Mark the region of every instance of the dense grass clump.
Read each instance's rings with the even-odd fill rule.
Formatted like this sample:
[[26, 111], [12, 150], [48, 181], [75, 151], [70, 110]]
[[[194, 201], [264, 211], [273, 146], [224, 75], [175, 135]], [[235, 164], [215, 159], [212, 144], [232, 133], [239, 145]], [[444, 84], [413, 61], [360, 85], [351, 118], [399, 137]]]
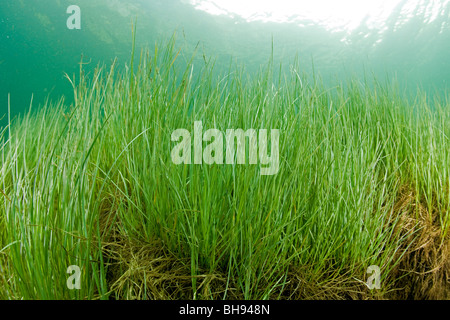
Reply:
[[[6, 299], [181, 299], [247, 299], [436, 298], [448, 296], [449, 247], [448, 243], [450, 191], [450, 106], [447, 102], [431, 101], [422, 93], [411, 104], [393, 86], [376, 82], [372, 87], [354, 80], [329, 88], [301, 73], [299, 63], [293, 63], [288, 73], [276, 72], [271, 60], [255, 77], [246, 77], [243, 68], [233, 66], [226, 72], [216, 72], [213, 61], [192, 64], [175, 45], [173, 39], [142, 57], [125, 72], [118, 71], [114, 62], [108, 69], [98, 68], [94, 74], [69, 78], [74, 87], [74, 104], [68, 107], [61, 101], [48, 104], [16, 121], [2, 132], [0, 182], [0, 297]], [[182, 128], [194, 133], [194, 121], [202, 121], [204, 130], [215, 128], [225, 133], [227, 129], [279, 129], [279, 171], [273, 175], [260, 175], [261, 164], [242, 164], [174, 164], [170, 154], [176, 143], [171, 140], [172, 131]], [[380, 289], [369, 290], [367, 268], [372, 265], [380, 266]], [[80, 266], [80, 290], [68, 290], [69, 265]]]

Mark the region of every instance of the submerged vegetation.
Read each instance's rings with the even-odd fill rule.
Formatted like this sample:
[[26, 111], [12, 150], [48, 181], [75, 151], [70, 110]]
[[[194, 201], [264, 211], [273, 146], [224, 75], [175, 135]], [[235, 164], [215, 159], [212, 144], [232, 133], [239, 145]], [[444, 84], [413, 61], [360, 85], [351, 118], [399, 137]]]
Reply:
[[[294, 61], [287, 73], [279, 72], [270, 60], [255, 77], [247, 77], [244, 69], [234, 65], [225, 73], [216, 73], [213, 61], [204, 60], [193, 69], [192, 59], [176, 48], [176, 40], [172, 40], [144, 55], [125, 72], [119, 71], [114, 63], [109, 68], [99, 67], [94, 74], [68, 78], [74, 86], [74, 104], [68, 107], [63, 99], [28, 113], [2, 130], [0, 180], [0, 298], [7, 299], [427, 299], [449, 298], [450, 110], [449, 101], [431, 99], [420, 92], [414, 101], [408, 102], [394, 85], [376, 82], [371, 87], [355, 79], [328, 89], [317, 79], [302, 74], [300, 65]], [[180, 128], [192, 130], [195, 121], [202, 121], [205, 129], [279, 129], [279, 171], [274, 175], [260, 175], [260, 164], [173, 164], [171, 133]], [[80, 289], [69, 290], [67, 268], [73, 265], [80, 267]], [[380, 289], [370, 289], [367, 285], [369, 265], [380, 267]]]

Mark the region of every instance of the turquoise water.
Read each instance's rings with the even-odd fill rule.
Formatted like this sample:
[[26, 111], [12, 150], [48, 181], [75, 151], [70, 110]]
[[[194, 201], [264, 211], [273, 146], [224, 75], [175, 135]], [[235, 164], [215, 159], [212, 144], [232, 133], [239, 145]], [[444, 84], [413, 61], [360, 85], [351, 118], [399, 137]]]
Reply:
[[[194, 63], [201, 63], [203, 55], [217, 57], [216, 68], [226, 70], [231, 61], [242, 64], [250, 75], [267, 62], [273, 52], [274, 62], [287, 70], [297, 57], [303, 72], [321, 76], [329, 85], [356, 75], [362, 82], [365, 76], [375, 74], [380, 81], [396, 79], [406, 93], [413, 96], [419, 87], [430, 95], [446, 96], [450, 80], [450, 1], [392, 0], [388, 1], [322, 0], [309, 1], [161, 0], [93, 0], [75, 1], [53, 0], [1, 0], [0, 8], [0, 118], [8, 112], [8, 94], [10, 95], [11, 118], [28, 109], [33, 95], [33, 108], [38, 108], [47, 98], [56, 99], [64, 95], [70, 105], [72, 89], [64, 74], [72, 76], [78, 74], [81, 58], [85, 71], [92, 71], [99, 62], [108, 65], [117, 57], [120, 66], [130, 61], [132, 20], [137, 18], [137, 53], [141, 47], [153, 50], [155, 41], [169, 38], [176, 31], [186, 60], [197, 46], [198, 61]], [[77, 5], [80, 10], [80, 29], [68, 29], [67, 22], [74, 12], [66, 12], [69, 5]], [[0, 124], [5, 125], [7, 117], [3, 117]]]

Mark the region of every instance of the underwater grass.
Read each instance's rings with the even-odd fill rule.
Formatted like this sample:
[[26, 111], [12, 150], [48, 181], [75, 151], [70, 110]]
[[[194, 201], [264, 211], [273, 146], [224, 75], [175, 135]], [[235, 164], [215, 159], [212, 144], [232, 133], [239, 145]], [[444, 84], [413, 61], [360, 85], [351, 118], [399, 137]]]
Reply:
[[[447, 296], [449, 207], [449, 106], [447, 101], [431, 101], [421, 92], [411, 105], [393, 85], [375, 81], [372, 88], [354, 79], [327, 89], [316, 77], [311, 81], [297, 62], [293, 62], [288, 73], [279, 72], [270, 60], [255, 77], [247, 77], [244, 68], [232, 64], [226, 72], [217, 72], [213, 60], [194, 61], [195, 56], [185, 56], [173, 37], [151, 52], [141, 53], [140, 61], [124, 72], [119, 71], [115, 62], [108, 68], [100, 67], [91, 75], [85, 75], [81, 68], [78, 79], [67, 76], [74, 88], [74, 104], [67, 108], [63, 100], [47, 104], [15, 121], [2, 131], [0, 181], [0, 299], [371, 299], [405, 297], [431, 298]], [[202, 121], [204, 129], [279, 129], [280, 170], [274, 175], [260, 175], [260, 164], [173, 164], [171, 133], [181, 127], [193, 132], [194, 121]], [[381, 289], [371, 290], [366, 286], [367, 268], [375, 264], [381, 268]], [[72, 291], [67, 286], [69, 265], [78, 265], [81, 271], [81, 289]], [[432, 239], [422, 236], [433, 229]], [[413, 280], [417, 289], [406, 288]]]

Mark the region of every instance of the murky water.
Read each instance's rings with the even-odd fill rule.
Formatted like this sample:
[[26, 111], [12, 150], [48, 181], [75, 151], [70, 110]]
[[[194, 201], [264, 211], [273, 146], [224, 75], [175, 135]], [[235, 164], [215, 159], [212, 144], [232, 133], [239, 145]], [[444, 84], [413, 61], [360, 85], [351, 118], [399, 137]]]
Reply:
[[[187, 59], [196, 46], [199, 62], [205, 56], [217, 57], [217, 68], [228, 68], [230, 61], [242, 64], [250, 74], [266, 63], [273, 52], [274, 62], [287, 69], [296, 56], [304, 72], [320, 74], [325, 81], [331, 84], [349, 77], [375, 74], [380, 81], [396, 78], [404, 90], [413, 96], [418, 87], [428, 91], [430, 96], [447, 94], [450, 80], [450, 0], [404, 0], [317, 0], [313, 1], [265, 0], [85, 0], [68, 2], [60, 0], [2, 0], [0, 6], [0, 117], [8, 111], [8, 94], [10, 94], [12, 117], [29, 108], [32, 94], [35, 109], [48, 98], [56, 99], [64, 94], [70, 102], [72, 92], [70, 84], [64, 77], [65, 72], [71, 76], [78, 73], [81, 59], [85, 70], [92, 71], [98, 63], [110, 64], [116, 56], [123, 67], [130, 59], [132, 38], [131, 33], [132, 20], [137, 19], [136, 50], [144, 47], [153, 50], [155, 41], [168, 38], [176, 31], [184, 48], [183, 53]], [[71, 4], [79, 7], [79, 13], [68, 9]], [[0, 121], [4, 125], [7, 117]]]

